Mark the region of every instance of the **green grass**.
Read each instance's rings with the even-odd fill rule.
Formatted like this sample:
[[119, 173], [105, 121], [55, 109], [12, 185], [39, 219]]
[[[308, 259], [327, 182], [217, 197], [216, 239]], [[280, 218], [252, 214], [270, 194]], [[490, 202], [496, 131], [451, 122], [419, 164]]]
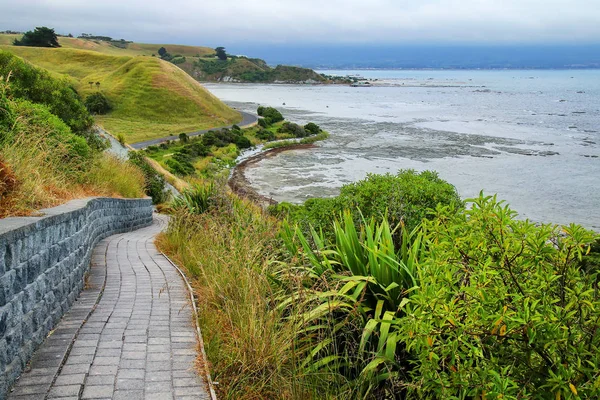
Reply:
[[89, 82], [100, 82], [99, 90], [105, 94], [114, 107], [114, 111], [104, 116], [98, 116], [96, 121], [115, 136], [122, 134], [128, 143], [132, 143], [173, 134], [227, 125], [240, 121], [240, 115], [216, 98], [182, 70], [172, 64], [153, 57], [133, 56], [128, 55], [118, 56], [99, 52], [65, 48], [56, 49], [8, 46], [0, 46], [4, 50], [10, 51], [32, 63], [54, 73], [70, 76], [74, 86], [83, 97], [97, 90], [96, 84], [90, 86]]
[[[214, 49], [208, 47], [198, 46], [191, 46], [168, 44], [127, 43], [127, 48], [121, 48], [104, 41], [83, 39], [77, 38], [59, 37], [59, 43], [63, 48], [94, 51], [110, 55], [137, 56], [150, 56], [153, 54], [158, 55], [158, 48], [165, 47], [170, 54], [174, 55], [179, 54], [187, 57], [204, 56], [214, 54]], [[0, 34], [0, 45], [12, 45], [15, 39], [20, 39], [23, 35]]]

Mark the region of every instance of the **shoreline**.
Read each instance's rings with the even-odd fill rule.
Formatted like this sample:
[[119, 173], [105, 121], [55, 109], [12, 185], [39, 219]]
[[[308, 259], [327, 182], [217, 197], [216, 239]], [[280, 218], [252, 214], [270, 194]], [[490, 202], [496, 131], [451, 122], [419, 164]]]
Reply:
[[309, 149], [317, 147], [314, 143], [299, 143], [297, 144], [292, 144], [288, 146], [268, 149], [244, 160], [235, 166], [227, 183], [229, 187], [234, 193], [255, 203], [264, 209], [271, 205], [276, 205], [278, 202], [269, 197], [259, 194], [251, 185], [245, 175], [246, 169], [264, 159], [269, 158], [286, 151], [295, 150], [300, 150]]

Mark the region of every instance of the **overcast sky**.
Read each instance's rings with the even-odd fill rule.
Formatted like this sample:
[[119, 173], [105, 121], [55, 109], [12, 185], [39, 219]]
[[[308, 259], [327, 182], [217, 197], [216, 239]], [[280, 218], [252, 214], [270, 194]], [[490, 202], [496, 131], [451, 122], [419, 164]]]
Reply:
[[301, 0], [86, 0], [0, 0], [0, 30], [29, 30], [36, 26], [51, 26], [59, 33], [78, 35], [84, 32], [149, 43], [176, 43], [215, 46], [248, 43], [286, 43], [290, 44], [369, 43], [403, 44], [412, 43], [541, 43], [600, 42], [600, 0]]

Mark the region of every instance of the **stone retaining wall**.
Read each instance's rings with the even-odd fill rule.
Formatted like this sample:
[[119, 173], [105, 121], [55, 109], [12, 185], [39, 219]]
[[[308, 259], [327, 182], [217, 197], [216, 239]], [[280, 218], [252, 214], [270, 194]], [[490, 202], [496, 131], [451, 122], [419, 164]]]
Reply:
[[89, 267], [93, 247], [99, 240], [110, 235], [137, 229], [151, 224], [153, 209], [151, 199], [130, 199], [94, 198], [72, 201], [62, 206], [40, 211], [44, 216], [0, 219], [0, 398], [4, 398], [8, 389], [21, 373], [34, 352], [73, 303], [84, 286], [84, 276]]

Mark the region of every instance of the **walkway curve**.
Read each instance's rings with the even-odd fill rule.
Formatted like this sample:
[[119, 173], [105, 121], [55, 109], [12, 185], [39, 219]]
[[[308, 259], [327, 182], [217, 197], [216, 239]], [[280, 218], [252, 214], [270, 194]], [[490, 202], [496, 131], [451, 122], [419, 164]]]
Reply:
[[177, 270], [153, 245], [154, 237], [166, 226], [167, 218], [156, 214], [151, 226], [127, 233], [112, 236], [103, 240], [94, 248], [89, 278], [78, 300], [37, 352], [8, 397], [12, 400], [39, 399], [171, 399], [210, 399], [206, 380], [198, 375], [196, 364], [198, 342], [192, 307], [185, 283]]
[[[172, 135], [165, 137], [139, 142], [130, 144], [131, 147], [136, 150], [143, 149], [149, 146], [153, 145], [157, 145], [161, 143], [166, 142], [170, 140], [179, 140], [179, 136]], [[242, 120], [240, 123], [236, 124], [242, 128], [251, 126], [255, 124], [258, 120], [257, 116], [253, 114], [238, 110], [242, 116]], [[227, 126], [217, 127], [209, 129], [195, 131], [187, 134], [189, 136], [196, 136], [201, 135], [211, 130], [226, 128], [230, 128], [234, 125], [229, 125]]]

